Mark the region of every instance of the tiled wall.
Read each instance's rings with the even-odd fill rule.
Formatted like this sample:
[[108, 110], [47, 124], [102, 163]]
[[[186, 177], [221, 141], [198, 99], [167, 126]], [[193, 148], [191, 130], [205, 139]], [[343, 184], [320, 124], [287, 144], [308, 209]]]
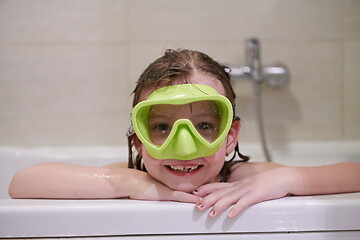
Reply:
[[[124, 134], [128, 126], [131, 100], [130, 93], [138, 76], [144, 68], [167, 48], [188, 48], [204, 51], [217, 60], [232, 66], [244, 65], [244, 39], [257, 36], [261, 41], [263, 64], [270, 64], [278, 60], [286, 63], [291, 71], [291, 83], [286, 89], [273, 89], [263, 86], [263, 106], [267, 135], [272, 144], [290, 141], [307, 141], [360, 140], [360, 0], [186, 0], [180, 1], [158, 0], [147, 1], [131, 0], [31, 0], [1, 0], [0, 5], [0, 145], [35, 146], [94, 145], [115, 145], [127, 143]], [[243, 129], [240, 141], [258, 141], [252, 101], [252, 87], [250, 82], [240, 81], [233, 84], [238, 94], [238, 111], [243, 120]]]

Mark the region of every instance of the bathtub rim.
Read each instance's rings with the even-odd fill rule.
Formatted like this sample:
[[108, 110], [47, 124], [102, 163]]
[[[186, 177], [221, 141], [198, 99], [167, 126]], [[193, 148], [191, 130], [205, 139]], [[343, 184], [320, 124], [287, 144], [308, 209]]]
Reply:
[[[33, 237], [37, 238], [56, 237], [89, 237], [151, 235], [181, 235], [193, 233], [200, 234], [210, 234], [229, 233], [238, 234], [261, 233], [280, 233], [347, 232], [351, 231], [360, 233], [360, 193], [325, 195], [320, 196], [290, 197], [260, 203], [251, 207], [243, 212], [240, 216], [234, 219], [227, 219], [225, 213], [214, 219], [207, 216], [209, 211], [200, 212], [195, 209], [193, 204], [170, 202], [127, 200], [40, 200], [6, 199], [0, 200], [0, 238], [16, 238]], [[153, 225], [148, 223], [157, 221], [157, 224]]]

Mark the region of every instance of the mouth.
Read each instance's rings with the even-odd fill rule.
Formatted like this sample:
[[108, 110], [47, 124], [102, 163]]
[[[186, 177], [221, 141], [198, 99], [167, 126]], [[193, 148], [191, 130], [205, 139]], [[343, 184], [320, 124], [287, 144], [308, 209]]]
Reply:
[[190, 172], [195, 170], [200, 167], [200, 165], [187, 167], [188, 166], [174, 166], [170, 165], [169, 167], [173, 170], [183, 172]]
[[204, 165], [166, 165], [166, 168], [172, 173], [179, 176], [187, 176], [192, 175], [199, 171], [203, 166]]

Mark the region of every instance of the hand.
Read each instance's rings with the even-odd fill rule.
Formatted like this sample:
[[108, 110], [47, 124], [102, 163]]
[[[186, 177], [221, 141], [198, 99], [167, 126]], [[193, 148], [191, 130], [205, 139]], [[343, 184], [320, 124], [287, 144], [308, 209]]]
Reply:
[[153, 178], [147, 173], [139, 171], [137, 171], [137, 175], [135, 177], [135, 183], [131, 192], [129, 196], [130, 199], [145, 200], [171, 201], [185, 202], [192, 203], [197, 203], [202, 198], [199, 196], [180, 191], [175, 191], [169, 188], [163, 184], [159, 182]]
[[223, 211], [234, 204], [234, 205], [228, 214], [228, 217], [232, 218], [238, 215], [243, 210], [252, 205], [263, 201], [281, 198], [289, 194], [291, 187], [295, 180], [294, 175], [290, 168], [286, 167], [281, 167], [259, 174], [245, 178], [239, 181], [226, 183], [212, 183], [204, 185], [195, 190], [193, 193], [204, 198], [199, 202], [196, 205], [199, 210], [204, 210], [213, 207], [209, 214], [210, 217], [216, 217]]

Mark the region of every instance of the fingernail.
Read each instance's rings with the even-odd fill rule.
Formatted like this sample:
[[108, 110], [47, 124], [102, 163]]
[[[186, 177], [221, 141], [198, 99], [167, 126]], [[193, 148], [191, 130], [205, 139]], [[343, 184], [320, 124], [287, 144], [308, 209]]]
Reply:
[[200, 202], [196, 204], [197, 208], [201, 210], [204, 206], [201, 202]]
[[215, 216], [215, 211], [213, 210], [209, 213], [209, 217], [210, 215], [211, 217]]
[[232, 211], [230, 211], [228, 215], [229, 218], [232, 218], [234, 216], [234, 212]]
[[195, 196], [198, 192], [198, 190], [193, 190], [193, 194], [195, 194]]

